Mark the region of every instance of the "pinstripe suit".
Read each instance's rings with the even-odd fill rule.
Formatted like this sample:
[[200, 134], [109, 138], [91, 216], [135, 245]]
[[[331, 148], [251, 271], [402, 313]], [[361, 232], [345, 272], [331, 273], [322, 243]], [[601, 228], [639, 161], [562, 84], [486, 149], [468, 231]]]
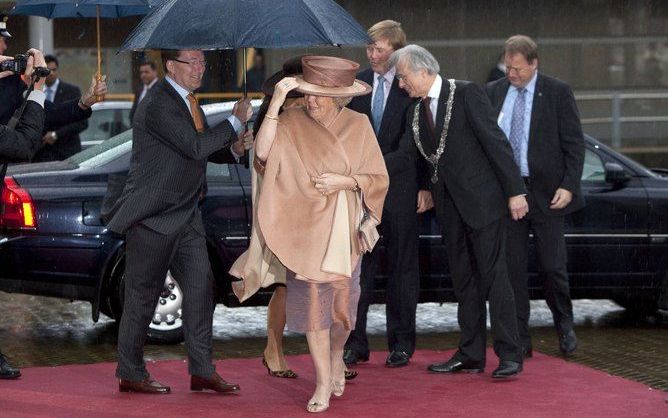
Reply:
[[174, 88], [163, 78], [139, 105], [133, 121], [133, 147], [130, 171], [123, 192], [106, 217], [110, 219], [107, 227], [113, 231], [126, 234], [126, 275], [124, 308], [119, 330], [118, 350], [119, 360], [116, 375], [122, 379], [140, 381], [148, 376], [143, 359], [143, 347], [150, 322], [169, 268], [184, 293], [183, 314], [185, 339], [188, 351], [189, 373], [207, 378], [215, 372], [211, 360], [212, 348], [213, 282], [206, 247], [203, 224], [198, 206], [200, 192], [204, 186], [207, 158], [221, 149], [227, 149], [236, 138], [236, 133], [228, 121], [197, 135], [189, 109]]

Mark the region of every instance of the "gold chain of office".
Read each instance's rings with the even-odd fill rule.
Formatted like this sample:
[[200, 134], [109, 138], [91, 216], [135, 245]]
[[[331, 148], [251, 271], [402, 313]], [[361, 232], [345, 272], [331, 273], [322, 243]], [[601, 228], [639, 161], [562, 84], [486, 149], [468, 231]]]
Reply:
[[446, 141], [447, 138], [452, 111], [456, 86], [454, 79], [447, 79], [450, 85], [450, 89], [446, 106], [443, 129], [440, 138], [439, 144], [435, 154], [426, 155], [420, 139], [419, 116], [423, 103], [421, 102], [415, 107], [412, 125], [415, 143], [422, 156], [433, 166], [434, 170], [433, 176], [431, 178], [431, 183], [436, 184], [438, 180], [438, 163], [445, 149]]

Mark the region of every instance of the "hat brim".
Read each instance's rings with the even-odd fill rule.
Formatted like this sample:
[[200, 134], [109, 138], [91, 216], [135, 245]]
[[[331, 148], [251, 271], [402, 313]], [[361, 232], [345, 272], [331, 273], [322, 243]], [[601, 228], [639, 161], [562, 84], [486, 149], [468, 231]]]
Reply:
[[360, 80], [356, 79], [351, 86], [343, 87], [326, 87], [310, 83], [304, 80], [302, 75], [295, 76], [299, 85], [295, 90], [304, 94], [317, 96], [340, 97], [348, 97], [365, 95], [371, 93], [372, 87], [368, 84]]
[[[275, 87], [276, 84], [286, 76], [283, 71], [278, 71], [272, 75], [267, 79], [263, 82], [261, 89], [264, 94], [268, 96], [273, 96]], [[286, 98], [296, 98], [303, 97], [303, 94], [295, 90], [288, 91]]]

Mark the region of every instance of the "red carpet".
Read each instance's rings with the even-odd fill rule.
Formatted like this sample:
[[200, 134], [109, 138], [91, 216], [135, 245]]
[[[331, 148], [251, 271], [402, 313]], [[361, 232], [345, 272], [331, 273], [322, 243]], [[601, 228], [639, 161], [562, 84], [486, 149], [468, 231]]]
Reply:
[[[449, 358], [451, 352], [419, 351], [414, 357], [410, 365], [401, 369], [387, 369], [382, 365], [386, 353], [373, 353], [370, 363], [357, 367], [361, 375], [348, 385], [343, 399], [333, 399], [325, 416], [354, 418], [369, 417], [594, 417], [668, 417], [668, 405], [663, 401], [668, 394], [651, 389], [641, 384], [537, 353], [525, 365], [525, 372], [516, 381], [496, 382], [489, 377], [497, 361], [490, 351], [487, 373], [477, 375], [429, 375], [425, 369], [428, 364]], [[289, 358], [291, 366], [301, 376], [295, 380], [270, 378], [258, 359], [237, 359], [218, 362], [217, 367], [223, 377], [242, 386], [239, 395], [222, 395], [190, 392], [186, 364], [182, 361], [163, 361], [149, 365], [149, 370], [156, 379], [172, 386], [171, 395], [120, 394], [113, 376], [115, 365], [110, 363], [25, 369], [19, 381], [0, 381], [0, 417], [133, 417], [144, 416], [167, 417], [279, 417], [314, 416], [303, 411], [314, 387], [312, 365], [308, 354]]]

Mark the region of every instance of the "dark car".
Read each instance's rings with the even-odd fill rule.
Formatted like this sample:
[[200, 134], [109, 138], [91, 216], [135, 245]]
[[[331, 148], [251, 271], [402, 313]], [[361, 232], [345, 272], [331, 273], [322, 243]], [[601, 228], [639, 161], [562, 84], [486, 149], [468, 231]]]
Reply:
[[[100, 219], [100, 210], [109, 183], [122, 179], [128, 171], [131, 148], [131, 131], [127, 131], [64, 161], [11, 167], [6, 180], [7, 191], [3, 197], [5, 211], [0, 220], [0, 290], [89, 301], [92, 305], [93, 320], [97, 320], [100, 312], [118, 320], [121, 316], [124, 278], [124, 245], [122, 237], [111, 235]], [[668, 180], [621, 155], [587, 136], [583, 184], [587, 207], [569, 217], [567, 223], [567, 238], [572, 294], [573, 298], [598, 298], [613, 299], [625, 307], [640, 310], [656, 309], [660, 297], [666, 298], [668, 285]], [[231, 292], [229, 267], [248, 245], [251, 221], [251, 202], [250, 171], [241, 164], [209, 164], [207, 170], [208, 193], [202, 207], [210, 258], [217, 285], [215, 300], [228, 306], [238, 306], [238, 301]], [[454, 301], [441, 235], [432, 212], [421, 215], [420, 247], [421, 301]], [[155, 339], [174, 341], [182, 338], [181, 319], [181, 294], [177, 284], [168, 273], [149, 333]], [[229, 114], [232, 107], [208, 106], [206, 112], [210, 124], [218, 123]], [[375, 302], [384, 303], [384, 284], [386, 273], [382, 267], [376, 279]], [[245, 304], [266, 304], [271, 289], [261, 291]], [[535, 273], [530, 276], [532, 297], [542, 297], [539, 279]]]

